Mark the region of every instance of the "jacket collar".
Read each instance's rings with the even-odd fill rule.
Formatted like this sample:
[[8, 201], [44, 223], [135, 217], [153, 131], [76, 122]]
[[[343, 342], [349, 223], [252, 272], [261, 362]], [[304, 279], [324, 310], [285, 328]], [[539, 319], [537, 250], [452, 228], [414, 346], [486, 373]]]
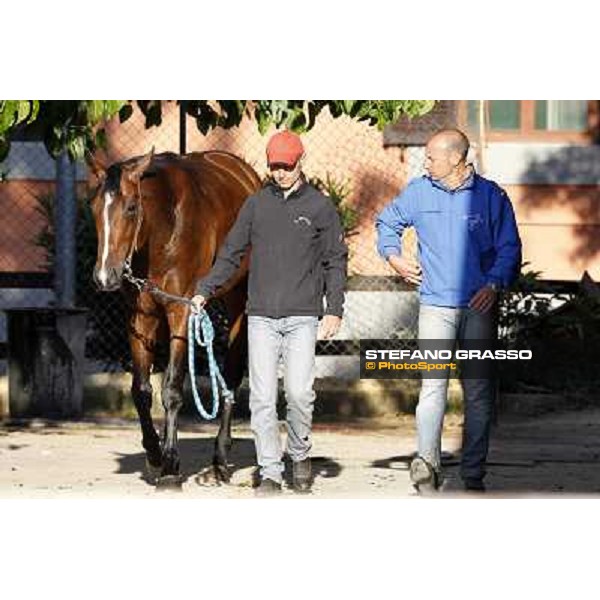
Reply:
[[[303, 196], [308, 190], [309, 185], [304, 175], [301, 175], [301, 185], [284, 200], [289, 200], [293, 198]], [[264, 188], [269, 190], [271, 193], [279, 198], [284, 199], [283, 191], [274, 181], [269, 179], [265, 185]]]
[[426, 175], [426, 177], [434, 187], [436, 187], [450, 193], [456, 192], [468, 189], [473, 189], [476, 183], [476, 179], [478, 176], [473, 165], [468, 165], [470, 168], [470, 173], [462, 184], [457, 188], [451, 189], [445, 186], [441, 181], [432, 179], [430, 176]]

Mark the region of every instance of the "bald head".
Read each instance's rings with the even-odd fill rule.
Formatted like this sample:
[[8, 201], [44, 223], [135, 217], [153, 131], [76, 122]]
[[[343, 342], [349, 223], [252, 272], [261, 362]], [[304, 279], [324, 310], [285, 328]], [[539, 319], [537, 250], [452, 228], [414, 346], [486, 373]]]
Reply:
[[443, 129], [432, 136], [426, 145], [425, 169], [434, 180], [438, 180], [451, 187], [457, 182], [461, 181], [467, 168], [466, 161], [469, 148], [468, 138], [460, 131], [456, 129]]
[[457, 129], [445, 129], [439, 131], [430, 138], [430, 144], [451, 153], [457, 153], [460, 157], [462, 161], [466, 160], [470, 145], [468, 139], [464, 133]]

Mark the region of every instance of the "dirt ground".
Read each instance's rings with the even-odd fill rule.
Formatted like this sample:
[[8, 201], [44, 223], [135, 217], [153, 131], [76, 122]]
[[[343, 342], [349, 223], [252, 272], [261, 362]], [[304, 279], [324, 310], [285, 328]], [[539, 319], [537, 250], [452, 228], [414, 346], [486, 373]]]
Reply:
[[[136, 421], [105, 421], [97, 422], [53, 423], [34, 421], [16, 424], [6, 423], [0, 426], [0, 498], [253, 498], [254, 445], [247, 421], [234, 425], [234, 445], [231, 457], [234, 471], [230, 485], [198, 485], [195, 476], [210, 464], [216, 426], [189, 422], [180, 426], [180, 446], [184, 481], [181, 492], [159, 492], [143, 478], [145, 462]], [[501, 417], [493, 432], [489, 461], [487, 497], [555, 497], [600, 495], [600, 409], [552, 413], [530, 418]], [[408, 479], [408, 463], [414, 448], [414, 417], [401, 416], [374, 421], [316, 424], [313, 441], [314, 470], [316, 475], [312, 494], [305, 498], [417, 498]], [[446, 419], [443, 446], [447, 479], [439, 498], [463, 497], [458, 476], [458, 461], [460, 453], [461, 417], [449, 414]], [[297, 497], [287, 486], [282, 498]]]

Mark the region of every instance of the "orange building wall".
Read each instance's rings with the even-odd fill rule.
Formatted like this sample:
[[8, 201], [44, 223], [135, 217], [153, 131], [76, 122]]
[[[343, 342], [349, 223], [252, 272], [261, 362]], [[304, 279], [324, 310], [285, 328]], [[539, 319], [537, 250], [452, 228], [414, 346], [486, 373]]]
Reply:
[[52, 193], [55, 187], [53, 182], [24, 180], [15, 180], [0, 183], [0, 272], [44, 271], [45, 255], [43, 249], [36, 244], [35, 240], [44, 226], [46, 222], [42, 215], [35, 208], [39, 205], [34, 198]]
[[521, 185], [519, 186], [504, 186], [513, 202], [522, 239], [524, 260], [532, 262], [529, 268], [540, 271], [545, 279], [579, 280], [586, 269], [595, 280], [600, 280], [600, 186], [591, 186]]

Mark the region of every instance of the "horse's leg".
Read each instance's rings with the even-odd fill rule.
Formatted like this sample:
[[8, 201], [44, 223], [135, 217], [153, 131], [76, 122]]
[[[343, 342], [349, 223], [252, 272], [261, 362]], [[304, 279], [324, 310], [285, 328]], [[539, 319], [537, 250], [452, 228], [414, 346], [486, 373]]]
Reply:
[[146, 452], [147, 464], [152, 475], [152, 471], [160, 469], [162, 460], [162, 456], [159, 436], [155, 429], [151, 414], [152, 396], [152, 387], [150, 381], [150, 375], [154, 357], [156, 337], [159, 321], [158, 316], [137, 311], [132, 318], [132, 326], [129, 333], [133, 364], [133, 372], [131, 392], [133, 401], [139, 417], [142, 433], [142, 444]]
[[177, 444], [177, 434], [178, 414], [183, 402], [183, 384], [186, 371], [187, 343], [186, 335], [187, 313], [187, 308], [177, 305], [169, 308], [167, 312], [170, 334], [170, 348], [169, 363], [163, 378], [162, 391], [162, 401], [165, 412], [165, 424], [161, 478], [161, 482], [166, 485], [179, 483], [179, 476], [180, 462]]
[[[229, 389], [235, 394], [241, 383], [247, 358], [247, 319], [244, 313], [244, 307], [246, 298], [244, 285], [239, 285], [228, 293], [224, 300], [228, 315], [230, 326], [228, 348], [225, 362], [223, 375]], [[229, 482], [231, 474], [228, 465], [228, 458], [232, 443], [231, 429], [233, 404], [225, 402], [222, 407], [219, 431], [215, 440], [215, 446], [213, 462], [216, 477], [218, 481]]]

